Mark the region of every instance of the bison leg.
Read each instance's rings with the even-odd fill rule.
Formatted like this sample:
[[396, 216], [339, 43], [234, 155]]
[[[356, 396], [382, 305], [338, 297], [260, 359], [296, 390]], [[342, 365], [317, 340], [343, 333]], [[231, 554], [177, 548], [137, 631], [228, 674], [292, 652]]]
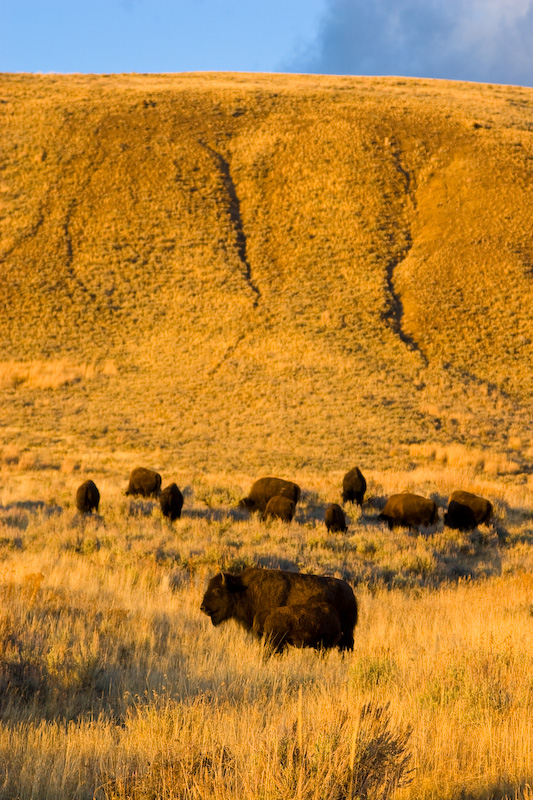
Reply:
[[339, 640], [337, 644], [338, 649], [342, 651], [346, 650], [353, 651], [354, 647], [354, 641], [353, 632], [349, 631], [343, 631]]

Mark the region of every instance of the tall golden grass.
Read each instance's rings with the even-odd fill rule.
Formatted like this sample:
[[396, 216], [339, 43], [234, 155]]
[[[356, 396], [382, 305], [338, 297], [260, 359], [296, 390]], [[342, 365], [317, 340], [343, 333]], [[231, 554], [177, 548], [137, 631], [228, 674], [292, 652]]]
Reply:
[[[156, 501], [132, 500], [123, 494], [128, 479], [108, 470], [93, 475], [102, 493], [101, 516], [79, 519], [74, 506], [75, 489], [86, 473], [69, 470], [19, 471], [16, 464], [4, 465], [0, 515], [1, 582], [0, 740], [3, 774], [0, 797], [195, 798], [350, 798], [528, 798], [533, 766], [531, 744], [533, 585], [531, 491], [523, 484], [498, 495], [467, 464], [463, 467], [368, 473], [369, 499], [362, 511], [348, 507], [349, 533], [329, 535], [323, 521], [325, 504], [340, 497], [341, 475], [298, 477], [305, 492], [291, 526], [248, 519], [234, 504], [250, 485], [248, 476], [198, 475], [188, 484], [182, 474], [164, 475], [177, 479], [186, 497], [183, 517], [172, 525], [161, 517]], [[215, 629], [199, 609], [207, 578], [220, 568], [238, 569], [249, 563], [335, 574], [353, 583], [361, 610], [354, 653], [296, 651], [269, 659], [260, 644], [231, 622]], [[403, 486], [443, 499], [449, 487], [459, 485], [482, 491], [494, 501], [504, 538], [485, 527], [465, 535], [436, 526], [421, 534], [384, 529], [376, 518], [383, 498]]]
[[[533, 346], [532, 122], [533, 89], [437, 81], [309, 76], [207, 74], [144, 76], [0, 75], [0, 347], [0, 798], [194, 799], [457, 800], [531, 799], [533, 423], [531, 414]], [[294, 651], [275, 658], [231, 622], [215, 630], [198, 609], [207, 579], [220, 568], [236, 571], [249, 564], [339, 575], [353, 584], [361, 610], [354, 653]], [[438, 524], [421, 533], [384, 530], [377, 517], [387, 495], [407, 489], [434, 498], [441, 507], [458, 487], [490, 498], [497, 525], [462, 534]], [[292, 526], [259, 523], [234, 509], [254, 478], [271, 472], [297, 480], [305, 491]], [[128, 472], [140, 463], [157, 469], [185, 492], [184, 516], [172, 526], [162, 519], [156, 503], [125, 498]], [[369, 481], [365, 508], [347, 508], [347, 535], [329, 535], [323, 523], [324, 506], [339, 501], [342, 475], [358, 463]], [[100, 486], [102, 515], [82, 520], [74, 512], [75, 489], [88, 476]]]

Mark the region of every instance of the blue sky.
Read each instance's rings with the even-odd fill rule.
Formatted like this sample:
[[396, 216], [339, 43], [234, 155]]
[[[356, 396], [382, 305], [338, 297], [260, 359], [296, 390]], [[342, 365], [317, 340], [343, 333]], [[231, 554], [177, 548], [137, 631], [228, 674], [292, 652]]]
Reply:
[[395, 75], [533, 85], [533, 0], [0, 0], [0, 71], [53, 72], [185, 72], [189, 71], [296, 72], [366, 75]]

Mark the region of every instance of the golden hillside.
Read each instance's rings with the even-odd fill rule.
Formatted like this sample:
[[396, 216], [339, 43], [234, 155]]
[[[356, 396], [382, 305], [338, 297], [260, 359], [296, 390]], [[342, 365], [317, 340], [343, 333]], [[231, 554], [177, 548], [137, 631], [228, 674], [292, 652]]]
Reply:
[[0, 373], [2, 445], [45, 452], [52, 459], [82, 452], [145, 453], [155, 467], [165, 459], [181, 469], [246, 470], [339, 469], [358, 463], [377, 470], [454, 444], [500, 453], [523, 469], [532, 457], [533, 271], [533, 89], [437, 81], [274, 75], [193, 74], [189, 75], [67, 76], [2, 75], [0, 79]]

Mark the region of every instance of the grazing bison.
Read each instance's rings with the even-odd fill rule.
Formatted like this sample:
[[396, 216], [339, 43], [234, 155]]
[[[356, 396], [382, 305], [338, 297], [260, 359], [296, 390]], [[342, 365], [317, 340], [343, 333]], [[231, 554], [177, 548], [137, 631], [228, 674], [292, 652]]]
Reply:
[[328, 506], [325, 512], [325, 523], [328, 531], [333, 532], [346, 532], [347, 528], [345, 516], [343, 509], [338, 504], [334, 503]]
[[95, 483], [91, 480], [87, 480], [78, 487], [76, 494], [76, 506], [80, 513], [87, 514], [92, 512], [93, 510], [98, 511], [100, 496], [99, 491]]
[[253, 622], [253, 632], [259, 637], [264, 637], [271, 649], [275, 652], [281, 652], [287, 645], [291, 645], [302, 648], [332, 648], [338, 645], [342, 635], [341, 625], [338, 614], [334, 607], [320, 598], [311, 597], [307, 603], [279, 607], [275, 609], [258, 612], [255, 616]]
[[160, 492], [159, 499], [160, 505], [163, 516], [169, 518], [172, 522], [180, 517], [184, 500], [183, 495], [176, 484], [177, 483], [172, 483]]
[[142, 467], [138, 467], [132, 471], [130, 475], [128, 488], [126, 490], [126, 495], [139, 495], [145, 497], [157, 497], [161, 488], [161, 475], [155, 471]]
[[480, 524], [489, 522], [493, 515], [493, 508], [491, 503], [487, 500], [472, 493], [460, 490], [452, 493], [449, 499], [448, 508], [444, 516], [444, 524], [448, 527], [462, 531], [472, 530]]
[[270, 518], [275, 519], [279, 519], [289, 524], [292, 520], [295, 512], [295, 502], [286, 497], [277, 495], [269, 500], [262, 517], [265, 521]]
[[257, 511], [264, 512], [270, 499], [276, 496], [281, 496], [293, 501], [296, 506], [300, 496], [300, 487], [293, 482], [278, 478], [272, 477], [263, 477], [254, 482], [247, 497], [243, 498], [238, 504], [240, 508], [244, 508], [252, 512]]
[[388, 523], [390, 529], [396, 526], [405, 526], [411, 528], [416, 528], [420, 526], [428, 526], [434, 524], [438, 517], [438, 511], [436, 503], [434, 501], [415, 494], [404, 492], [404, 493], [392, 495], [388, 500], [384, 508], [379, 517]]
[[326, 602], [337, 612], [342, 635], [336, 645], [341, 649], [353, 649], [353, 631], [357, 621], [357, 603], [352, 589], [345, 581], [330, 577], [278, 570], [250, 567], [237, 575], [222, 572], [213, 577], [209, 582], [201, 604], [201, 611], [209, 616], [215, 627], [229, 619], [233, 619], [248, 631], [253, 630], [254, 617], [260, 613], [272, 611], [282, 606], [305, 605], [312, 597], [314, 602]]
[[359, 505], [362, 505], [367, 486], [366, 481], [362, 473], [358, 467], [355, 467], [343, 477], [343, 487], [342, 498], [343, 502], [355, 502]]

